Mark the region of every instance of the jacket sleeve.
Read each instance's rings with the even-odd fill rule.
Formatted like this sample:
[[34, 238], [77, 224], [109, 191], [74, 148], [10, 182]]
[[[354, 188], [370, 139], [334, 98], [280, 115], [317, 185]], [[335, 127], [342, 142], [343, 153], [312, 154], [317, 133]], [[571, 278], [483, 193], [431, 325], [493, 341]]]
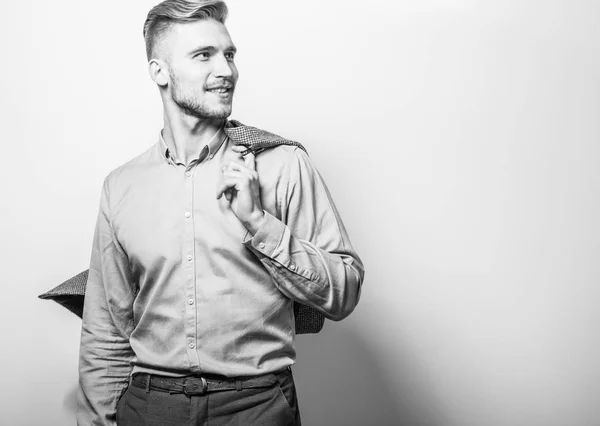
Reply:
[[130, 372], [130, 364], [133, 354], [129, 341], [129, 337], [133, 328], [133, 311], [134, 289], [127, 257], [117, 241], [111, 225], [108, 177], [104, 183], [93, 243], [89, 273], [86, 289], [82, 322], [79, 364], [79, 383], [77, 421], [78, 426], [116, 426], [116, 404], [126, 389]]
[[266, 211], [264, 222], [253, 236], [247, 233], [243, 243], [254, 252], [268, 271], [281, 292], [291, 299], [318, 310], [327, 318], [338, 321], [348, 316], [354, 309], [359, 300], [364, 276], [364, 268], [362, 262], [352, 246], [348, 235], [323, 179], [304, 151], [296, 147], [288, 169], [289, 183], [285, 185], [280, 199], [283, 222]]

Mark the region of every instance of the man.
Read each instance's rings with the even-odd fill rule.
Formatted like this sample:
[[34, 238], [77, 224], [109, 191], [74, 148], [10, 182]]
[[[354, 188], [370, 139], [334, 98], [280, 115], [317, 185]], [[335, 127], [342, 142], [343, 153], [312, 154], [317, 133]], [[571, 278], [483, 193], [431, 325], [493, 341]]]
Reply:
[[164, 107], [164, 127], [157, 143], [144, 153], [111, 172], [104, 181], [87, 285], [81, 337], [78, 425], [271, 425], [301, 425], [291, 366], [295, 362], [293, 301], [312, 307], [330, 319], [341, 320], [351, 313], [359, 299], [364, 271], [324, 183], [299, 144], [279, 144], [256, 156], [240, 144], [240, 139], [275, 136], [228, 120], [238, 73], [234, 61], [236, 50], [224, 24], [228, 9], [222, 1], [166, 0], [150, 10], [144, 28], [149, 74], [158, 87]]

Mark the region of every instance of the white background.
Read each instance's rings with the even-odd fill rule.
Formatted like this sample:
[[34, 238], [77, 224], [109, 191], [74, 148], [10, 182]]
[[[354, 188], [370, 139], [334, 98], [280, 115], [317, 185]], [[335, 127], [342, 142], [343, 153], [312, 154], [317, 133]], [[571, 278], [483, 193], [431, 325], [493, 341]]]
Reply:
[[[367, 271], [362, 300], [354, 314], [342, 323], [327, 323], [321, 335], [299, 337], [296, 374], [304, 426], [422, 425], [431, 426], [600, 426], [600, 335], [599, 331], [600, 223], [599, 121], [600, 103], [600, 2], [580, 0], [539, 0], [303, 1], [231, 0], [229, 29], [240, 51], [237, 60], [241, 76], [232, 117], [302, 142], [325, 179]], [[0, 424], [10, 426], [73, 425], [80, 320], [53, 302], [37, 300], [38, 295], [87, 267], [102, 181], [108, 172], [153, 144], [161, 127], [162, 112], [158, 92], [146, 74], [142, 24], [154, 1], [38, 1], [4, 2], [0, 29], [1, 207], [0, 219], [3, 297], [0, 301], [2, 344], [0, 352]]]

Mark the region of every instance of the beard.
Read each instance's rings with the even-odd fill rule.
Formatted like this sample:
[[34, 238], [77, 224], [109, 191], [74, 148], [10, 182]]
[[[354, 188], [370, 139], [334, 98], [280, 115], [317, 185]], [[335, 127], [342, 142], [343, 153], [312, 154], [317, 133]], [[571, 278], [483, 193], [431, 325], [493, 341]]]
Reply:
[[181, 89], [176, 78], [172, 78], [172, 88], [171, 95], [174, 102], [186, 115], [201, 119], [223, 119], [228, 118], [232, 111], [232, 107], [231, 103], [218, 105], [218, 107], [212, 108], [205, 103], [207, 102], [202, 102], [192, 96], [186, 95]]

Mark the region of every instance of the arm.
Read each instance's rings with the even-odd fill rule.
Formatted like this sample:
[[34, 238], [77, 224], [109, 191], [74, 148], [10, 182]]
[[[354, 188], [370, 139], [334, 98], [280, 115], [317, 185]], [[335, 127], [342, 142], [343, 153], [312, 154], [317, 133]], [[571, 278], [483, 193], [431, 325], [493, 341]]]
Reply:
[[129, 340], [133, 325], [133, 310], [134, 288], [127, 257], [116, 239], [110, 221], [108, 179], [104, 183], [94, 238], [88, 279], [86, 289], [82, 322], [79, 368], [79, 382], [77, 424], [81, 426], [116, 426], [116, 406], [119, 398], [127, 387], [130, 371], [129, 363], [133, 356]]
[[325, 317], [337, 321], [346, 317], [352, 312], [359, 300], [364, 274], [363, 264], [351, 245], [348, 235], [324, 181], [305, 152], [297, 148], [289, 168], [289, 183], [280, 201], [284, 223], [265, 211], [264, 218], [254, 235], [247, 233], [244, 244], [255, 253], [273, 278], [277, 286], [287, 297], [314, 308], [323, 313]]

